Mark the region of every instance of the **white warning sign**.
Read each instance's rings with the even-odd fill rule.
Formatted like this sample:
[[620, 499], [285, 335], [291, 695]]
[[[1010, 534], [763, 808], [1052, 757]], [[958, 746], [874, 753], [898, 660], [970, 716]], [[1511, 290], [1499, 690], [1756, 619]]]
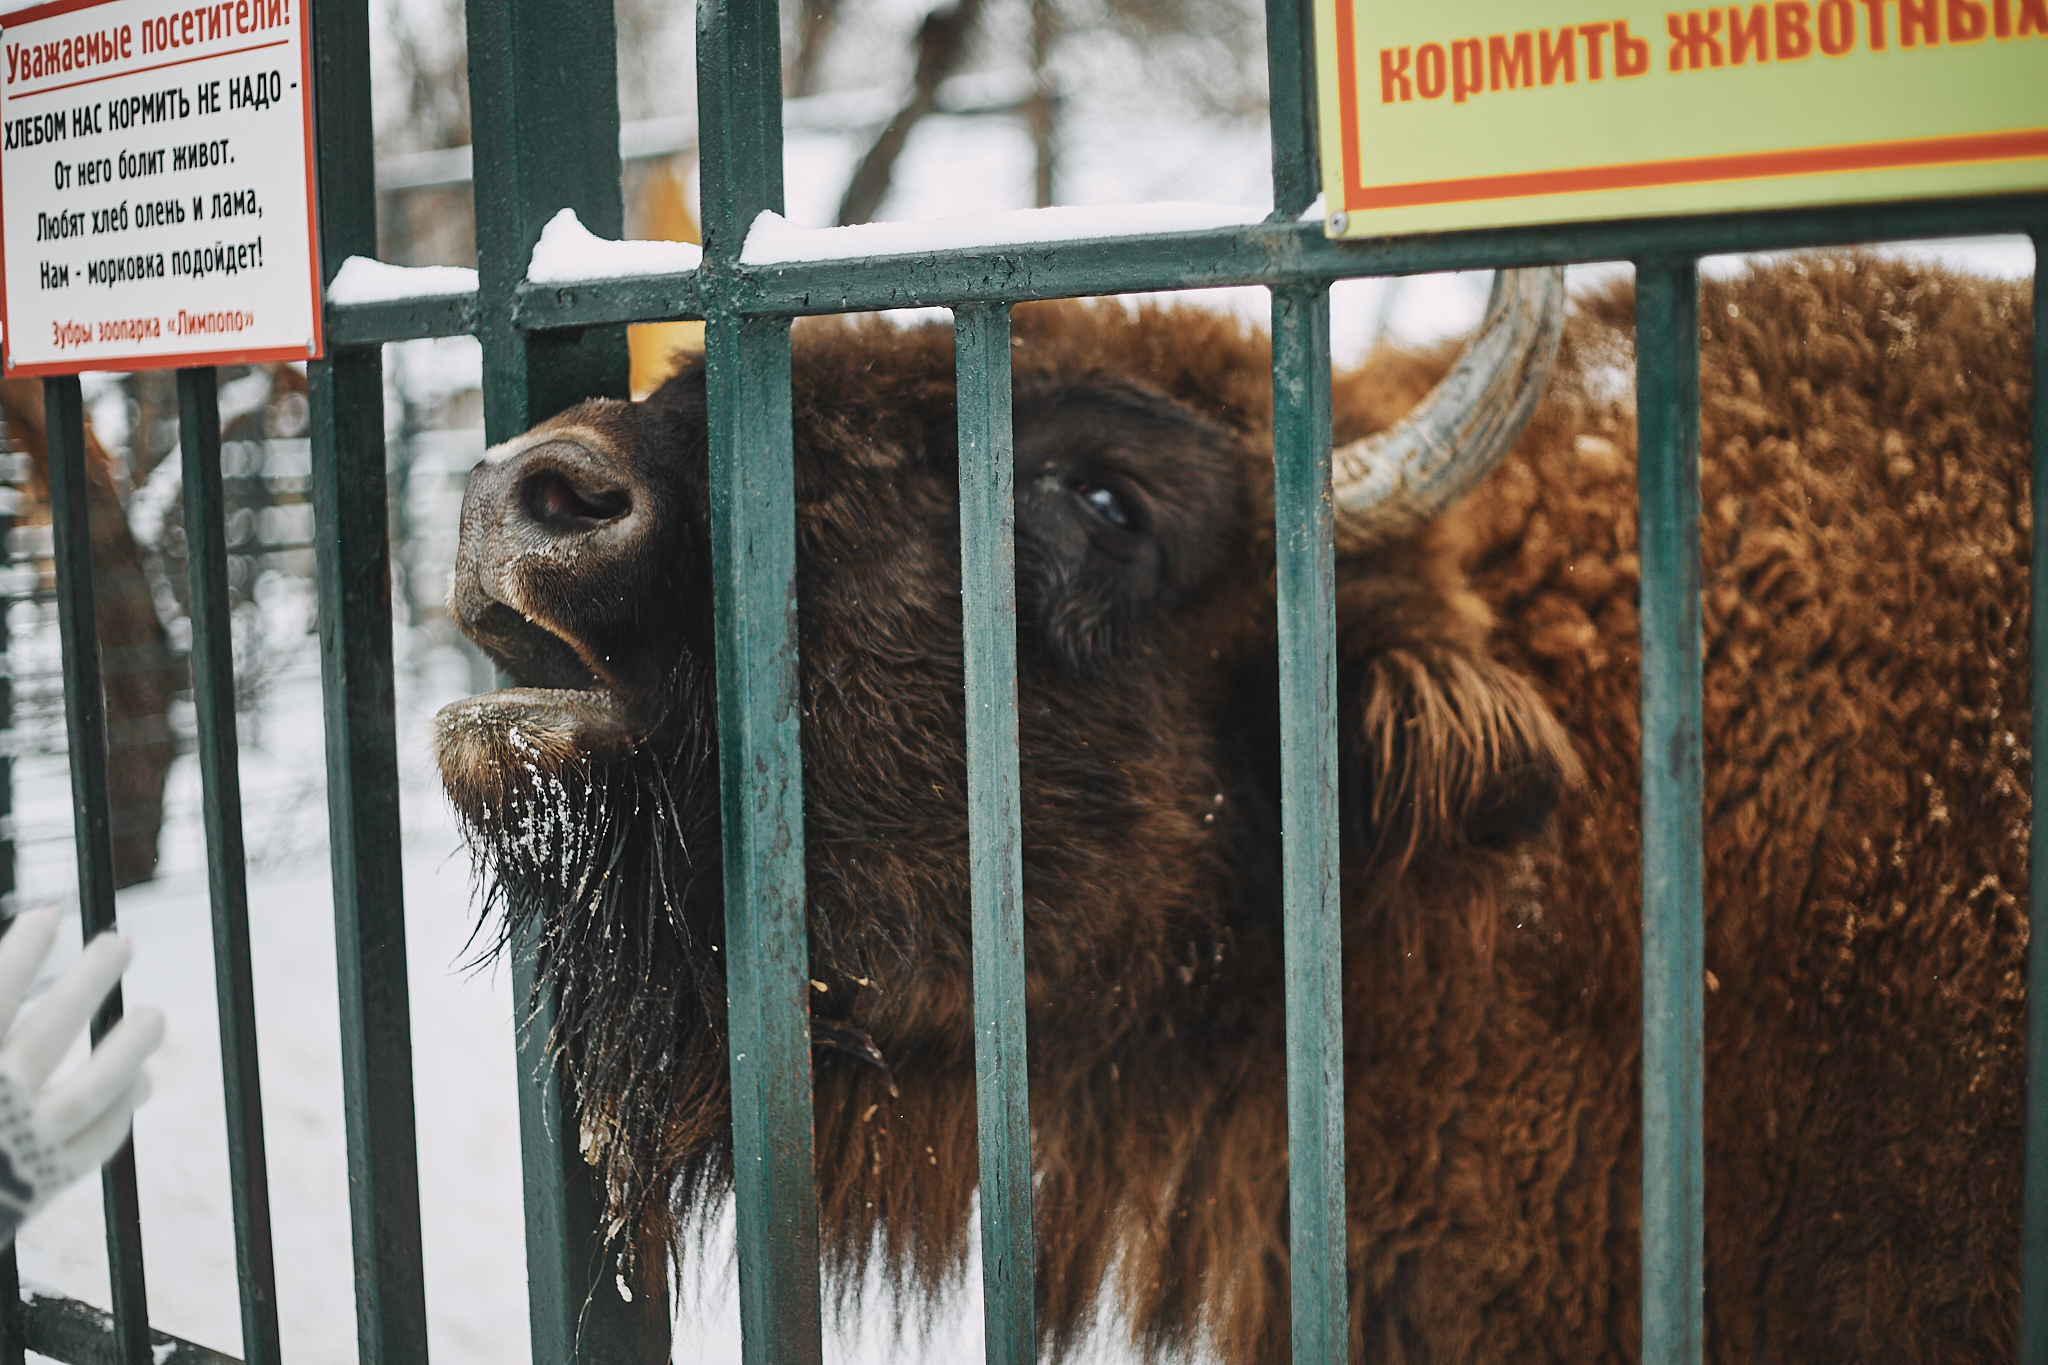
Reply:
[[310, 358], [322, 353], [306, 0], [55, 0], [0, 16], [0, 346], [7, 375], [32, 376]]

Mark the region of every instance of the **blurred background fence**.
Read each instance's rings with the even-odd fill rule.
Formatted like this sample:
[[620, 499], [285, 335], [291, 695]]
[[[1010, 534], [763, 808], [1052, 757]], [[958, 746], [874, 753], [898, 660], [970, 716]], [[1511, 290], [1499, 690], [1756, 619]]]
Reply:
[[[176, 760], [192, 753], [196, 733], [186, 655], [190, 632], [175, 394], [169, 372], [95, 377], [86, 388], [96, 442], [94, 553], [102, 588], [99, 619], [107, 682], [118, 886], [147, 882], [157, 869], [167, 778]], [[281, 687], [318, 678], [304, 372], [282, 365], [225, 369], [221, 387], [222, 449], [237, 706], [244, 743], [262, 749]], [[7, 660], [0, 807], [0, 890], [16, 901], [64, 900], [71, 894], [72, 822], [67, 803], [10, 801], [15, 777], [63, 771], [66, 747], [51, 538], [43, 491], [39, 385], [28, 384], [25, 395], [4, 394], [7, 446], [0, 458], [0, 498], [9, 518], [0, 586]], [[401, 626], [401, 667], [420, 668], [447, 651], [475, 658], [448, 622], [443, 605], [464, 480], [483, 449], [474, 378], [460, 362], [435, 364], [429, 348], [426, 361], [393, 366], [395, 430], [390, 433], [395, 604]]]

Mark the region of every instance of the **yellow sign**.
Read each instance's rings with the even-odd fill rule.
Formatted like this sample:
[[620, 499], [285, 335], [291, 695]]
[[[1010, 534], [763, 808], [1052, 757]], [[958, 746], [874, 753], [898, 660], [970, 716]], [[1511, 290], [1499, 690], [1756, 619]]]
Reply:
[[1786, 0], [1688, 11], [1624, 4], [1625, 13], [1585, 13], [1582, 0], [1317, 0], [1317, 42], [1326, 227], [1332, 237], [2048, 187], [2048, 0]]

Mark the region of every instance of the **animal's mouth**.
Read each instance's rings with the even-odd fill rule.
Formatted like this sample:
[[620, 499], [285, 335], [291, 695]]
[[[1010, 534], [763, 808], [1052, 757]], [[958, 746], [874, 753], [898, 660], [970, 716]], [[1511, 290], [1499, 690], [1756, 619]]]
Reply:
[[620, 698], [587, 665], [572, 642], [479, 588], [470, 575], [461, 575], [450, 608], [460, 627], [504, 669], [527, 684], [482, 694], [445, 706], [435, 717], [435, 749], [446, 787], [458, 807], [474, 817], [502, 802], [508, 790], [531, 784], [521, 780], [588, 771], [591, 763], [630, 745], [634, 736]]
[[582, 405], [488, 451], [470, 473], [449, 605], [450, 617], [519, 685], [446, 707], [437, 718], [436, 751], [451, 798], [469, 815], [483, 815], [537, 786], [585, 785], [593, 770], [631, 746], [646, 729], [631, 672], [633, 642], [644, 638], [650, 614], [660, 614], [644, 583], [659, 502], [634, 469], [635, 417], [629, 404], [599, 403]]
[[460, 628], [504, 671], [528, 687], [572, 691], [603, 690], [605, 682], [594, 672], [573, 640], [511, 604], [487, 588], [473, 582], [479, 574], [463, 574], [451, 596], [450, 610]]
[[594, 756], [624, 746], [631, 738], [621, 709], [613, 695], [601, 691], [514, 687], [472, 697], [444, 707], [436, 717], [436, 750], [449, 790], [476, 785], [487, 791], [503, 785], [507, 773], [525, 770], [542, 773], [587, 763]]

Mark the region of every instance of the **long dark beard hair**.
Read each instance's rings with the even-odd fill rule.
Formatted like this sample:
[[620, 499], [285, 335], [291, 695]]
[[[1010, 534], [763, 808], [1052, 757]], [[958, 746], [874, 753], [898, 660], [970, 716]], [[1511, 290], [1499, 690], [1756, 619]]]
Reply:
[[668, 723], [655, 731], [687, 737], [544, 769], [536, 755], [502, 785], [502, 796], [487, 809], [457, 809], [481, 895], [477, 961], [530, 951], [533, 969], [520, 1027], [543, 1028], [553, 1006], [546, 1065], [561, 1066], [577, 1113], [579, 1148], [604, 1181], [608, 1240], [617, 1245], [620, 1270], [629, 1273], [640, 1255], [664, 1252], [678, 1277], [692, 1214], [714, 1209], [730, 1183], [729, 1073], [727, 1068], [716, 760], [707, 716], [704, 724]]

